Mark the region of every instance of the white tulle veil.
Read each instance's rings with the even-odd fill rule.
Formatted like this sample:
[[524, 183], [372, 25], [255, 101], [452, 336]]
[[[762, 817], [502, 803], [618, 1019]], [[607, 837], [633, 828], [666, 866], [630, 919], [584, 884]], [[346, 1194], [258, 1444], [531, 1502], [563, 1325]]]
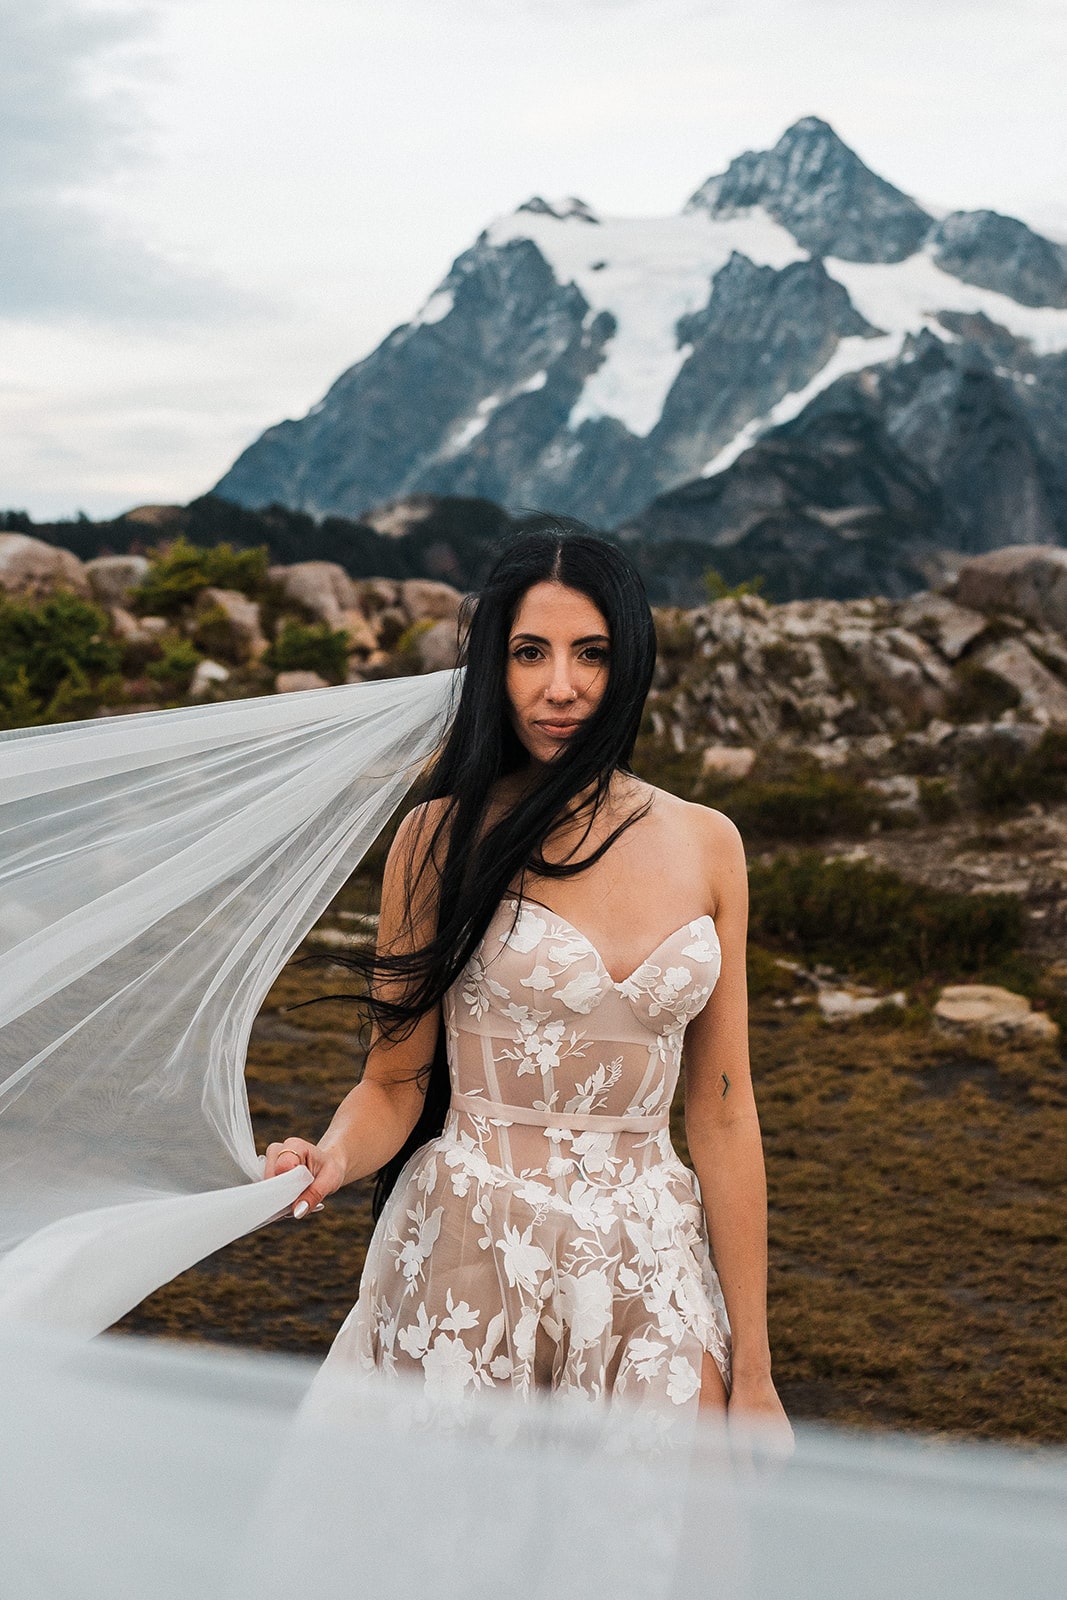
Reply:
[[248, 1032], [272, 980], [381, 829], [443, 735], [458, 675], [436, 674], [0, 734], [0, 1322], [34, 1322], [94, 1335], [191, 1263], [284, 1210], [306, 1182], [304, 1169], [261, 1183], [243, 1077]]

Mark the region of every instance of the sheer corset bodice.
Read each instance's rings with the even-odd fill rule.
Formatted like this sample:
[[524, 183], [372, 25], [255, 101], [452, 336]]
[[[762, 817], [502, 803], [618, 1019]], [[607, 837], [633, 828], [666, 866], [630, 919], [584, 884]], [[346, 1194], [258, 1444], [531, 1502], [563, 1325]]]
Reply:
[[703, 915], [670, 932], [625, 980], [613, 980], [593, 942], [567, 920], [535, 902], [506, 897], [442, 1007], [453, 1096], [442, 1134], [418, 1150], [403, 1171], [374, 1232], [358, 1299], [328, 1358], [353, 1361], [368, 1372], [420, 1368], [430, 1391], [444, 1399], [472, 1385], [575, 1390], [594, 1396], [616, 1394], [691, 1411], [700, 1391], [702, 1354], [709, 1351], [728, 1382], [729, 1329], [695, 1179], [673, 1150], [667, 1124], [687, 1025], [706, 1004], [720, 972], [720, 950], [713, 919]]
[[705, 915], [672, 931], [626, 979], [613, 980], [592, 940], [560, 916], [535, 902], [503, 900], [478, 949], [444, 1001], [444, 1016], [454, 1098], [445, 1135], [457, 1151], [468, 1149], [507, 1172], [550, 1183], [555, 1196], [565, 1199], [575, 1178], [595, 1181], [600, 1186], [631, 1182], [637, 1172], [673, 1157], [667, 1120], [678, 1077], [685, 1024], [705, 1005], [719, 973], [720, 953], [713, 920]]

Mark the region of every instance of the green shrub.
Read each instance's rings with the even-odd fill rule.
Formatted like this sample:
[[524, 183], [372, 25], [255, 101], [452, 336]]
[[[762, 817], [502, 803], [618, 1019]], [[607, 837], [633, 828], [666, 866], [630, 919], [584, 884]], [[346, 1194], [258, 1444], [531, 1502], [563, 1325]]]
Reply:
[[634, 772], [647, 782], [687, 800], [703, 798], [702, 751], [692, 746], [679, 753], [671, 741], [652, 732], [649, 719], [646, 712], [646, 723], [636, 743], [633, 758]]
[[796, 990], [796, 980], [787, 968], [782, 967], [775, 955], [762, 946], [750, 940], [746, 951], [747, 985], [750, 998], [791, 995]]
[[1033, 750], [1013, 754], [1005, 751], [1002, 742], [992, 740], [972, 753], [964, 765], [965, 777], [973, 801], [982, 810], [993, 813], [1005, 812], [1034, 802], [1053, 803], [1067, 799], [1067, 730], [1048, 729]]
[[1003, 973], [1011, 964], [1022, 938], [1022, 908], [1018, 897], [1004, 894], [964, 894], [935, 890], [864, 862], [824, 861], [816, 852], [780, 856], [769, 864], [754, 863], [750, 872], [751, 932], [757, 942], [790, 952], [807, 965], [823, 962], [855, 975], [895, 983]]
[[91, 681], [77, 674], [70, 674], [61, 682], [45, 709], [42, 720], [50, 723], [80, 720], [92, 715], [104, 704], [121, 704], [127, 699], [125, 681], [116, 672]]
[[218, 661], [240, 666], [248, 662], [251, 654], [249, 641], [243, 631], [237, 628], [226, 610], [220, 604], [197, 608], [192, 619], [189, 635], [197, 649], [205, 655]]
[[755, 839], [770, 838], [803, 843], [831, 836], [848, 837], [866, 833], [882, 809], [876, 796], [855, 780], [839, 773], [825, 772], [817, 768], [778, 780], [745, 779], [720, 795], [716, 803], [733, 819], [744, 836]]
[[686, 664], [690, 661], [696, 648], [696, 636], [691, 614], [682, 608], [657, 608], [653, 614], [656, 634], [658, 659], [661, 663], [671, 657], [681, 657]]
[[931, 823], [938, 823], [948, 821], [958, 815], [960, 808], [958, 796], [952, 784], [943, 778], [921, 778], [919, 780], [919, 794], [920, 804], [924, 814]]
[[972, 660], [964, 659], [955, 667], [955, 684], [951, 694], [948, 714], [951, 720], [961, 722], [995, 720], [1005, 711], [1018, 705], [1020, 696], [1004, 679]]
[[707, 600], [712, 603], [719, 600], [757, 594], [762, 590], [765, 580], [764, 575], [760, 574], [731, 586], [726, 581], [716, 568], [707, 568], [702, 575]]
[[35, 726], [44, 720], [44, 707], [39, 697], [33, 694], [25, 667], [20, 665], [11, 676], [0, 679], [0, 727], [7, 729]]
[[172, 544], [150, 552], [151, 566], [143, 582], [134, 593], [133, 602], [142, 613], [174, 617], [195, 600], [198, 593], [207, 587], [237, 590], [253, 598], [262, 597], [268, 585], [269, 554], [266, 545], [237, 551], [228, 543], [205, 549], [180, 538]]
[[762, 750], [752, 776], [738, 780], [703, 774], [703, 749], [693, 745], [678, 753], [669, 739], [652, 733], [647, 715], [634, 752], [634, 769], [643, 779], [681, 797], [714, 806], [729, 816], [746, 838], [805, 843], [832, 836], [851, 837], [868, 832], [872, 823], [885, 813], [879, 798], [854, 778], [842, 773], [824, 771], [812, 762], [777, 756], [773, 750]]
[[22, 668], [29, 692], [42, 703], [50, 700], [66, 677], [73, 675], [90, 680], [117, 670], [121, 651], [111, 636], [109, 619], [99, 607], [72, 594], [58, 593], [39, 603], [11, 600], [0, 601], [0, 681], [13, 680]]
[[121, 658], [120, 647], [111, 635], [109, 619], [99, 607], [76, 596], [60, 592], [38, 603], [13, 599], [0, 601], [0, 718], [7, 727], [29, 726], [48, 721], [66, 720], [91, 713], [103, 695], [112, 695]]
[[420, 618], [411, 622], [401, 633], [393, 646], [393, 655], [399, 665], [413, 672], [420, 670], [421, 663], [418, 648], [419, 639], [435, 626], [433, 618]]
[[160, 658], [146, 666], [146, 675], [159, 684], [161, 691], [170, 698], [180, 698], [187, 693], [197, 666], [202, 658], [192, 642], [182, 637], [164, 642]]
[[350, 645], [348, 633], [343, 630], [332, 630], [326, 622], [306, 624], [290, 620], [285, 623], [264, 657], [265, 664], [275, 671], [312, 671], [333, 682], [342, 682], [345, 676]]

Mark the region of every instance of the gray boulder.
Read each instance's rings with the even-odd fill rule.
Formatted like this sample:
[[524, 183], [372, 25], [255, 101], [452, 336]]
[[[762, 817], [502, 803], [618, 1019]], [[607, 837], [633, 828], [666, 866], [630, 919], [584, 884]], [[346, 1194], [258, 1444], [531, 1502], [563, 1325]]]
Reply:
[[0, 534], [0, 589], [9, 594], [31, 599], [44, 598], [59, 590], [67, 590], [87, 599], [91, 591], [84, 564], [71, 552], [24, 534]]
[[126, 606], [133, 592], [143, 581], [149, 571], [149, 562], [144, 556], [128, 554], [98, 557], [86, 563], [85, 568], [94, 596], [101, 603], [108, 606]]
[[458, 655], [457, 628], [454, 620], [439, 620], [417, 635], [415, 647], [420, 667], [423, 672], [431, 672], [449, 669], [457, 665]]
[[1059, 1036], [1059, 1028], [1053, 1020], [1043, 1013], [1032, 1012], [1029, 1000], [1024, 996], [995, 985], [966, 984], [944, 987], [934, 1008], [934, 1025], [939, 1031], [958, 1037], [976, 1033], [1022, 1046], [1055, 1044]]
[[199, 593], [195, 614], [196, 637], [201, 646], [236, 663], [258, 660], [268, 648], [268, 642], [262, 631], [259, 605], [240, 592], [209, 587]]
[[189, 696], [193, 699], [203, 698], [229, 679], [231, 673], [222, 664], [209, 659], [203, 659], [198, 663], [189, 687]]
[[1021, 617], [1035, 625], [1067, 634], [1067, 549], [1043, 545], [1013, 545], [986, 553], [966, 562], [961, 567], [952, 594], [959, 604], [987, 614], [1005, 612]]
[[[286, 599], [316, 620], [327, 624], [330, 628], [347, 632], [351, 650], [365, 656], [377, 648], [379, 635], [368, 617], [365, 601], [368, 584], [358, 585], [338, 563], [323, 561], [309, 561], [286, 566], [273, 566], [268, 574], [279, 586]], [[383, 580], [369, 580], [371, 595], [376, 585], [384, 592], [395, 588]]]
[[164, 619], [151, 618], [143, 619], [136, 617], [121, 605], [115, 604], [107, 606], [113, 630], [116, 637], [125, 644], [135, 646], [147, 646], [155, 643], [160, 635], [151, 628], [144, 627], [145, 621], [152, 623], [164, 621]]
[[987, 618], [978, 612], [957, 604], [944, 595], [934, 592], [922, 592], [905, 602], [900, 609], [900, 623], [935, 646], [948, 661], [956, 661], [971, 643], [983, 633], [988, 625]]
[[321, 689], [329, 687], [327, 681], [315, 672], [307, 670], [293, 670], [277, 673], [275, 680], [275, 692], [280, 693], [293, 693]]
[[285, 597], [317, 620], [325, 622], [332, 628], [341, 629], [345, 612], [353, 609], [361, 612], [359, 592], [355, 583], [338, 563], [324, 561], [307, 561], [285, 566], [274, 566], [269, 569], [269, 577], [277, 583]]
[[412, 579], [400, 583], [400, 601], [412, 622], [425, 619], [454, 621], [458, 616], [463, 600], [463, 595], [449, 584], [432, 580]]
[[356, 581], [356, 586], [359, 603], [370, 617], [397, 606], [399, 597], [399, 586], [395, 581], [382, 578], [368, 578]]
[[978, 652], [974, 658], [977, 664], [1009, 686], [1019, 696], [1018, 707], [1035, 721], [1067, 728], [1067, 686], [1031, 654], [1021, 639], [1007, 639]]

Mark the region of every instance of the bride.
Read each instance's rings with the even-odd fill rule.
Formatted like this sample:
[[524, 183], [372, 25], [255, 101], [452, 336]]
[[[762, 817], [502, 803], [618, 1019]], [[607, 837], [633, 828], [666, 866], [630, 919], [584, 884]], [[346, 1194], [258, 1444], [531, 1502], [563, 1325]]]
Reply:
[[[429, 773], [425, 798], [400, 827], [385, 867], [377, 952], [366, 962], [373, 1033], [364, 1073], [317, 1142], [295, 1136], [267, 1147], [265, 1178], [307, 1168], [310, 1178], [292, 1212], [303, 1218], [347, 1182], [377, 1173], [376, 1224], [359, 1296], [327, 1359], [367, 1370], [418, 1371], [438, 1394], [485, 1387], [617, 1395], [675, 1413], [700, 1408], [790, 1431], [772, 1380], [766, 1317], [766, 1197], [761, 1145], [748, 1061], [745, 982], [746, 866], [739, 834], [723, 814], [678, 799], [637, 779], [629, 764], [655, 662], [654, 626], [639, 576], [618, 548], [558, 519], [541, 519], [506, 549], [481, 592], [469, 629], [463, 690], [450, 732]], [[697, 1177], [677, 1158], [667, 1118], [684, 1059], [686, 1137]]]

